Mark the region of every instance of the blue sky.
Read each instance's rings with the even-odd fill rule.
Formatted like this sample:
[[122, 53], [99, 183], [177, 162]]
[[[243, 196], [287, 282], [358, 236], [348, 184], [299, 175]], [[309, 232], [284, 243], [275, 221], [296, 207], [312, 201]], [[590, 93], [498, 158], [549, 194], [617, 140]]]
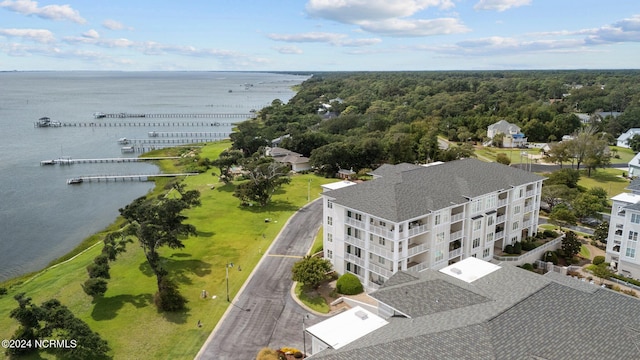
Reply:
[[0, 0], [0, 70], [121, 70], [126, 71], [177, 70], [282, 71], [422, 70], [551, 69], [612, 69], [640, 67], [640, 1], [634, 0], [280, 0], [188, 0], [184, 1], [142, 0], [62, 0], [58, 1]]

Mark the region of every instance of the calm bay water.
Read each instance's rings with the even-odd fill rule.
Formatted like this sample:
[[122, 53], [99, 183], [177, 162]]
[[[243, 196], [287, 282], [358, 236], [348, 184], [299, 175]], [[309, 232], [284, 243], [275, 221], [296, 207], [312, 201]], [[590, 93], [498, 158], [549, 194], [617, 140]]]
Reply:
[[[102, 229], [114, 221], [120, 208], [148, 192], [154, 184], [150, 182], [132, 182], [86, 183], [71, 186], [66, 184], [66, 179], [76, 176], [106, 174], [115, 175], [159, 173], [156, 166], [144, 163], [86, 164], [41, 166], [40, 161], [67, 156], [74, 158], [132, 157], [137, 155], [121, 153], [118, 138], [145, 139], [150, 131], [186, 132], [190, 131], [229, 132], [231, 127], [83, 127], [35, 128], [33, 124], [41, 117], [47, 116], [56, 122], [134, 122], [143, 119], [93, 119], [93, 112], [116, 113], [209, 113], [244, 114], [268, 105], [276, 98], [286, 102], [295, 94], [290, 88], [306, 80], [307, 76], [264, 73], [189, 72], [3, 72], [0, 78], [0, 281], [39, 269], [72, 249], [86, 237]], [[200, 119], [181, 118], [177, 119], [153, 119], [157, 122], [178, 122], [201, 121], [226, 123], [242, 121], [242, 118]]]

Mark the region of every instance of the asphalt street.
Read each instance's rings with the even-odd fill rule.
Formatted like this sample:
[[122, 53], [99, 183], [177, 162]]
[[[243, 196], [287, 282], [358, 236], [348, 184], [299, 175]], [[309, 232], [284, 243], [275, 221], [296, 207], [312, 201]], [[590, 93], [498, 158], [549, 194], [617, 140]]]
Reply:
[[[260, 348], [267, 347], [275, 349], [286, 346], [303, 349], [303, 318], [307, 327], [324, 319], [308, 313], [292, 299], [290, 292], [293, 282], [291, 278], [291, 269], [294, 263], [300, 260], [309, 250], [321, 224], [322, 210], [322, 200], [316, 200], [293, 215], [255, 269], [240, 293], [232, 300], [232, 304], [195, 359], [238, 360], [254, 360]], [[310, 338], [306, 337], [306, 346], [310, 351]]]

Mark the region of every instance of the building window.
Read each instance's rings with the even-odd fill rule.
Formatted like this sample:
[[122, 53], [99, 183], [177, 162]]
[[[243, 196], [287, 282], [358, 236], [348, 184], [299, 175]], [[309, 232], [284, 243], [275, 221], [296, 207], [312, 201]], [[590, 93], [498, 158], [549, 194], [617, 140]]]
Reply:
[[494, 224], [494, 218], [493, 216], [489, 216], [487, 219], [487, 226], [490, 226]]
[[332, 242], [333, 240], [333, 234], [331, 233], [327, 233], [327, 240], [328, 242]]
[[333, 254], [332, 250], [327, 250], [327, 256], [330, 260], [331, 259], [333, 258]]
[[497, 195], [490, 195], [486, 200], [485, 208], [488, 209], [495, 208], [497, 203]]
[[441, 223], [441, 216], [442, 215], [438, 214], [436, 215], [435, 216], [435, 225], [440, 225]]
[[483, 252], [483, 257], [485, 258], [489, 256], [490, 256], [491, 248], [485, 248]]
[[352, 217], [352, 213], [349, 209], [347, 212], [347, 217], [350, 218]]
[[333, 225], [332, 218], [333, 217], [329, 216], [327, 218], [327, 223], [330, 227], [331, 226]]
[[438, 250], [436, 251], [435, 262], [439, 262], [443, 260], [444, 258], [444, 253], [440, 250]]
[[517, 230], [519, 227], [519, 223], [520, 222], [517, 221], [513, 222], [512, 226], [512, 230]]
[[521, 206], [519, 205], [515, 205], [514, 208], [514, 214], [519, 214], [521, 210]]
[[480, 245], [480, 238], [477, 238], [473, 239], [473, 242], [472, 247], [475, 248], [479, 247]]
[[385, 246], [386, 244], [386, 243], [385, 239], [381, 237], [380, 239], [379, 237], [379, 245]]
[[492, 242], [494, 239], [494, 233], [492, 232], [490, 233], [488, 233], [486, 237], [486, 242]]
[[524, 195], [524, 188], [520, 188], [519, 191], [519, 196], [517, 197], [522, 198]]
[[362, 214], [356, 213], [355, 215], [355, 219], [359, 221], [362, 221]]
[[476, 231], [481, 229], [481, 220], [475, 220], [473, 223], [473, 230]]
[[628, 239], [632, 241], [637, 241], [638, 237], [638, 232], [632, 231], [629, 232], [629, 237]]
[[445, 236], [444, 232], [441, 232], [436, 235], [437, 244], [438, 243], [442, 243], [444, 240], [444, 234]]
[[476, 199], [478, 200], [474, 200], [471, 207], [471, 212], [474, 213], [480, 212], [482, 209], [482, 200], [480, 199]]
[[385, 264], [385, 258], [381, 257], [383, 256], [378, 256], [378, 262], [381, 264]]
[[638, 214], [632, 213], [631, 216], [631, 221], [632, 223], [636, 223], [636, 224], [640, 223], [640, 214]]
[[518, 238], [519, 237], [515, 236], [511, 238], [511, 244], [515, 244], [518, 240]]
[[626, 250], [625, 256], [631, 258], [635, 258], [635, 248], [631, 248], [629, 246]]
[[333, 202], [329, 200], [328, 199], [327, 206], [328, 208], [332, 209], [333, 207]]

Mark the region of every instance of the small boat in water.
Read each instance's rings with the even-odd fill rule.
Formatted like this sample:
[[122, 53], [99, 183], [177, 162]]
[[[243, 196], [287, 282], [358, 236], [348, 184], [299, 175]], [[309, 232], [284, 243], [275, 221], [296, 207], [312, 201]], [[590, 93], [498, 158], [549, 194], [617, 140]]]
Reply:
[[44, 160], [40, 162], [40, 165], [54, 165], [56, 164], [56, 160]]
[[104, 118], [106, 117], [106, 114], [101, 112], [96, 112], [92, 115], [97, 119]]
[[122, 144], [124, 145], [129, 144], [129, 140], [125, 137], [118, 139], [118, 144]]
[[67, 184], [71, 185], [74, 184], [79, 184], [83, 183], [83, 179], [81, 178], [72, 178], [67, 180]]
[[48, 117], [41, 117], [35, 124], [36, 127], [58, 127], [62, 126], [61, 122], [57, 121], [53, 121]]

